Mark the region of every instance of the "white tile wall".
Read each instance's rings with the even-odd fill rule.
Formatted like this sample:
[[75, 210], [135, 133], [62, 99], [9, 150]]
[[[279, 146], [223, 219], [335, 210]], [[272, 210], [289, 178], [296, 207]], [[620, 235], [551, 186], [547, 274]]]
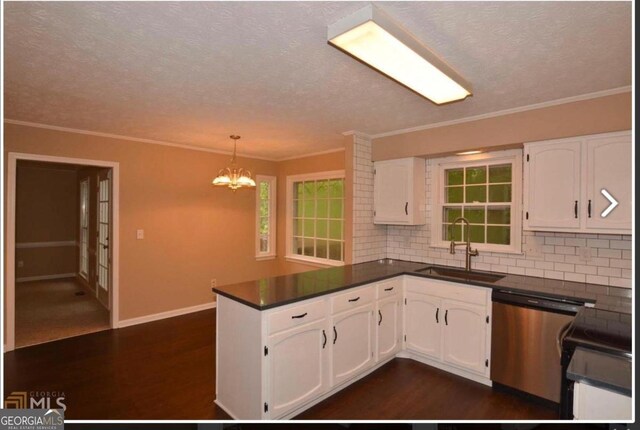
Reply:
[[373, 164], [371, 160], [371, 140], [360, 136], [354, 136], [354, 151], [353, 206], [353, 263], [370, 261], [385, 258], [387, 251], [387, 226], [373, 225]]
[[[534, 243], [540, 251], [537, 255], [491, 253], [481, 251], [479, 257], [472, 257], [472, 267], [476, 269], [580, 282], [584, 282], [631, 288], [631, 235], [621, 235], [531, 232], [523, 232], [522, 245]], [[431, 177], [433, 169], [429, 163], [426, 164], [426, 224], [421, 226], [393, 226], [381, 227], [372, 225], [373, 201], [372, 177], [372, 163], [365, 161], [370, 159], [370, 145], [361, 144], [355, 151], [359, 170], [358, 177], [361, 185], [364, 177], [363, 171], [371, 172], [367, 177], [366, 190], [361, 187], [356, 211], [358, 234], [354, 241], [354, 261], [366, 261], [384, 257], [460, 267], [464, 266], [464, 252], [458, 252], [454, 255], [449, 254], [448, 249], [430, 247], [430, 221], [432, 217], [431, 198]], [[386, 253], [381, 253], [379, 246], [384, 242], [380, 236], [386, 232]], [[584, 258], [578, 253], [585, 248], [590, 249], [591, 258]]]

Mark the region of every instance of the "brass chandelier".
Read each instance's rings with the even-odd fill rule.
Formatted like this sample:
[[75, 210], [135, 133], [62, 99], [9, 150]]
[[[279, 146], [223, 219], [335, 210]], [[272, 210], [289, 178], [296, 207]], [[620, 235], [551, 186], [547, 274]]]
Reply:
[[252, 188], [256, 187], [256, 183], [251, 177], [250, 171], [237, 167], [236, 158], [236, 148], [237, 142], [241, 137], [237, 135], [231, 135], [230, 137], [234, 142], [233, 156], [232, 157], [230, 166], [222, 169], [218, 172], [217, 177], [213, 179], [212, 184], [215, 186], [225, 186], [232, 189], [234, 192], [239, 188]]

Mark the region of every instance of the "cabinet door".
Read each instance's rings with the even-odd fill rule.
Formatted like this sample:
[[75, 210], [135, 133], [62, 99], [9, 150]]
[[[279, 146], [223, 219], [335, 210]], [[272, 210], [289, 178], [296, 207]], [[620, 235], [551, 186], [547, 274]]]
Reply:
[[526, 201], [524, 228], [532, 230], [541, 229], [576, 229], [580, 227], [581, 157], [582, 140], [577, 139], [527, 144], [525, 154], [525, 203]]
[[488, 370], [488, 366], [486, 350], [487, 317], [485, 307], [451, 300], [443, 300], [442, 305], [444, 310], [443, 323], [443, 361], [448, 364], [484, 375]]
[[378, 301], [377, 320], [377, 360], [383, 360], [392, 356], [399, 350], [401, 345], [400, 338], [401, 334], [400, 327], [400, 296], [397, 295]]
[[442, 347], [441, 349], [443, 315], [444, 311], [441, 308], [441, 299], [424, 294], [406, 293], [405, 320], [406, 349], [431, 357], [440, 361], [442, 357]]
[[276, 418], [317, 397], [325, 392], [328, 386], [328, 374], [326, 353], [328, 352], [328, 337], [326, 319], [300, 326], [294, 328], [269, 337], [268, 345], [269, 349], [269, 396], [267, 400], [271, 418]]
[[[587, 183], [587, 215], [586, 226], [588, 230], [601, 230], [614, 231], [620, 233], [631, 233], [632, 223], [632, 155], [631, 137], [630, 133], [624, 133], [600, 137], [587, 140], [586, 149]], [[601, 216], [602, 212], [609, 207], [610, 202], [602, 193], [603, 188], [620, 203], [605, 217]]]
[[375, 167], [374, 186], [374, 209], [375, 213], [374, 218], [375, 223], [409, 223], [409, 201], [412, 190], [410, 188], [410, 183], [412, 176], [410, 159], [404, 159], [402, 160], [397, 160], [378, 162], [374, 163]]
[[330, 335], [331, 348], [332, 352], [331, 370], [331, 385], [335, 386], [354, 377], [371, 366], [374, 361], [374, 350], [373, 346], [374, 336], [374, 307], [372, 303], [333, 316], [333, 326]]

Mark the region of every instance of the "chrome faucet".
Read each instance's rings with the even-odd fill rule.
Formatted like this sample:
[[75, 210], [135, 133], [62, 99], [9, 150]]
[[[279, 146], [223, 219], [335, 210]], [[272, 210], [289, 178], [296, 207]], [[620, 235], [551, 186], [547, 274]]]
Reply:
[[[457, 217], [449, 227], [449, 235], [452, 239], [450, 243], [449, 250], [450, 254], [455, 254], [455, 247], [457, 246], [466, 245], [466, 253], [465, 270], [470, 272], [470, 264], [472, 256], [478, 256], [479, 254], [478, 249], [471, 249], [470, 242], [470, 226], [469, 222], [466, 218], [462, 217]], [[453, 233], [452, 229], [460, 220], [466, 224], [466, 228], [467, 238], [466, 242], [455, 242], [453, 238]]]

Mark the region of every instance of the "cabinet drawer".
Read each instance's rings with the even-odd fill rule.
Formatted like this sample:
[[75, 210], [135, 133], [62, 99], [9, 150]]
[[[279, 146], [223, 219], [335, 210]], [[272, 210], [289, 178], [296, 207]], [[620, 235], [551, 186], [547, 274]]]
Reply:
[[367, 286], [367, 287], [350, 290], [344, 293], [332, 297], [331, 304], [332, 314], [334, 314], [369, 303], [374, 302], [375, 290], [373, 286]]
[[393, 279], [394, 280], [385, 281], [377, 284], [377, 295], [378, 299], [382, 299], [388, 297], [394, 296], [401, 293], [401, 288], [402, 284], [401, 280]]
[[410, 277], [407, 283], [407, 292], [412, 292], [416, 293], [433, 295], [442, 298], [455, 300], [474, 304], [485, 305], [490, 297], [491, 292], [490, 288], [479, 287], [460, 284], [452, 282], [422, 278], [416, 278]]
[[325, 301], [321, 299], [291, 307], [281, 311], [277, 311], [268, 316], [268, 333], [271, 334], [297, 326], [321, 319], [326, 317], [326, 308]]

